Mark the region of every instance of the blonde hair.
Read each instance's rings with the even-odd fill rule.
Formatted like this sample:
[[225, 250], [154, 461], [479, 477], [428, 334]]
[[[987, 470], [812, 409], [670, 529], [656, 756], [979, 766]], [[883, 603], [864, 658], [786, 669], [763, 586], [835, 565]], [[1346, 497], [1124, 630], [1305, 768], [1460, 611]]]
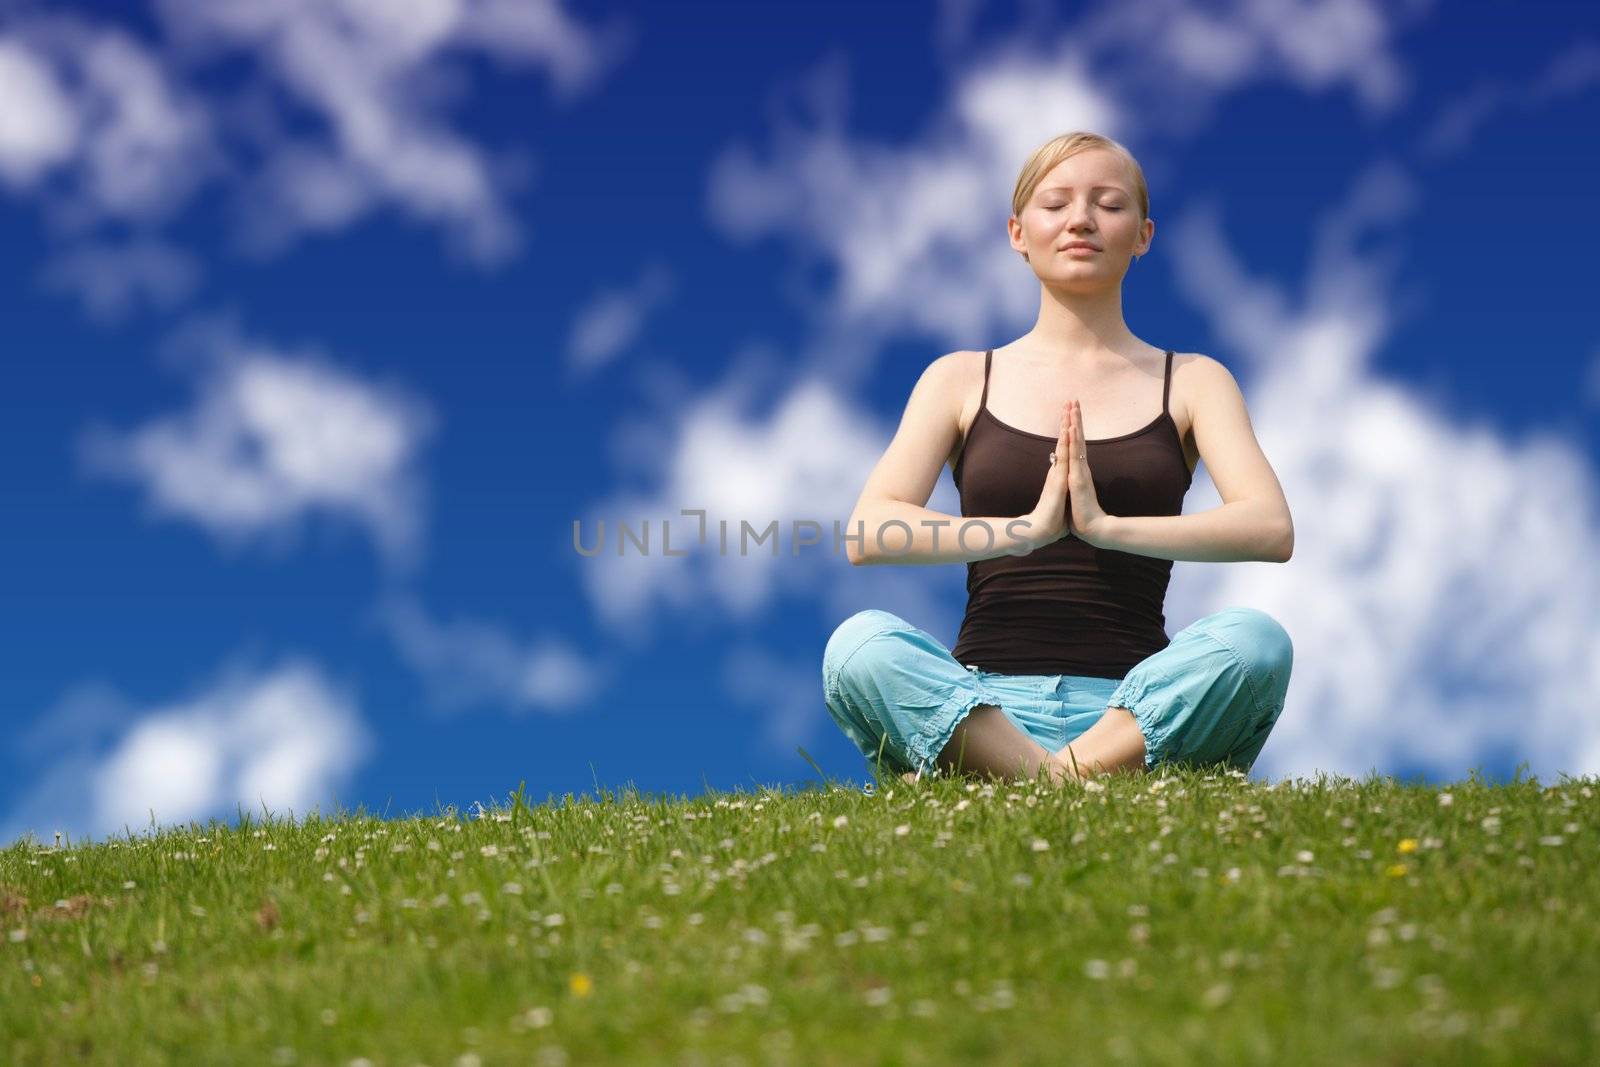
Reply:
[[1140, 210], [1139, 223], [1143, 223], [1149, 214], [1149, 195], [1142, 169], [1129, 151], [1120, 143], [1102, 135], [1085, 131], [1076, 131], [1058, 135], [1035, 149], [1023, 166], [1017, 180], [1013, 195], [1012, 213], [1019, 217], [1043, 177], [1063, 160], [1082, 151], [1095, 148], [1105, 149], [1120, 155], [1126, 162], [1132, 175], [1135, 195]]

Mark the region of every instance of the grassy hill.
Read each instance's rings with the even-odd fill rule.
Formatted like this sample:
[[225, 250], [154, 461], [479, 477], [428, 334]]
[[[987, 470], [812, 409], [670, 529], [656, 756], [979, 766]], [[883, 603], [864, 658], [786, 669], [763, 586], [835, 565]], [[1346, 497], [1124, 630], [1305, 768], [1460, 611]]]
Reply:
[[501, 807], [385, 820], [357, 813], [173, 828], [85, 845], [22, 841], [0, 852], [0, 1062], [438, 1065], [1003, 1063], [1590, 1064], [1600, 1061], [1597, 779], [1470, 781], [1442, 789], [1380, 778], [1296, 780], [1271, 786], [1220, 770], [1168, 770], [1160, 777], [1117, 776], [1079, 787], [945, 777], [868, 792], [842, 785], [654, 799], [631, 790], [528, 804], [520, 791]]

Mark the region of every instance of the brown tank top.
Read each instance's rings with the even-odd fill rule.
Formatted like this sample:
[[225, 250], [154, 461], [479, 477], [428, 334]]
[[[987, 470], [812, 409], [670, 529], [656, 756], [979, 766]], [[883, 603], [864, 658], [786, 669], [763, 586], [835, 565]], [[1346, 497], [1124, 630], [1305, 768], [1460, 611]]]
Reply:
[[[1061, 674], [1120, 678], [1140, 661], [1171, 643], [1164, 629], [1164, 602], [1173, 560], [1093, 547], [1071, 533], [1022, 557], [1006, 555], [968, 562], [966, 610], [952, 655], [962, 664], [1005, 674]], [[1173, 352], [1166, 352], [1161, 414], [1143, 428], [1117, 437], [1087, 440], [1087, 455], [1099, 503], [1109, 515], [1177, 515], [1192, 479], [1178, 430], [1168, 411]], [[993, 349], [985, 354], [985, 376], [980, 404], [953, 471], [963, 516], [1022, 516], [1036, 507], [1057, 437], [1026, 432], [1001, 422], [987, 409], [987, 390]]]

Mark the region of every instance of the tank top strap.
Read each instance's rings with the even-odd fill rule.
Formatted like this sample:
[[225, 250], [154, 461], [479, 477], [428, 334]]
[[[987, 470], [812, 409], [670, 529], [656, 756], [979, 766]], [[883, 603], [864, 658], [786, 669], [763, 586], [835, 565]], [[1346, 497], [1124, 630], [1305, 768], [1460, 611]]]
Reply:
[[1174, 354], [1172, 350], [1166, 350], [1163, 399], [1163, 415], [1168, 414], [1169, 397]]
[[982, 391], [980, 398], [980, 403], [979, 412], [983, 411], [986, 405], [987, 389], [989, 381], [991, 363], [992, 359], [992, 347], [986, 351], [985, 357], [984, 376]]

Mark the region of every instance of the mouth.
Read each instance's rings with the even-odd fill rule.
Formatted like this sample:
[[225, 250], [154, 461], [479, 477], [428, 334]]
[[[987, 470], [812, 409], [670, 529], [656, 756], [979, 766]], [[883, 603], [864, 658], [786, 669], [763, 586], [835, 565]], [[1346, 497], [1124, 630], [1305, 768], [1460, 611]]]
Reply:
[[1092, 246], [1079, 244], [1077, 245], [1068, 245], [1060, 251], [1071, 253], [1098, 253], [1100, 250]]

